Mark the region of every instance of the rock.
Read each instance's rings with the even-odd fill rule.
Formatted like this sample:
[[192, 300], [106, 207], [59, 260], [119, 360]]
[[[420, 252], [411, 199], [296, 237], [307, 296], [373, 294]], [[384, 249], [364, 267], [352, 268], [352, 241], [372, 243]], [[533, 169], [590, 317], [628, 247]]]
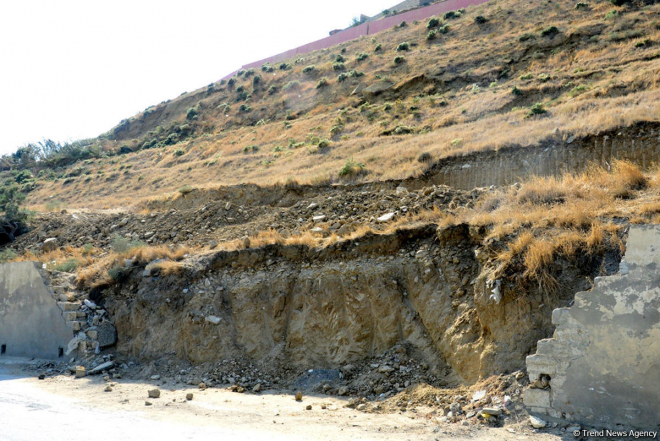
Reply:
[[495, 416], [501, 415], [503, 413], [502, 409], [489, 407], [486, 407], [481, 410], [482, 415], [483, 414], [485, 414]]
[[320, 205], [314, 202], [312, 202], [307, 208], [307, 209], [311, 209], [312, 210], [318, 207]]
[[91, 309], [95, 310], [97, 307], [97, 305], [93, 302], [87, 299], [85, 299], [84, 302], [85, 305]]
[[152, 380], [160, 380], [161, 376], [159, 375], [154, 375], [149, 378]]
[[547, 423], [543, 420], [534, 416], [530, 415], [529, 419], [530, 421], [531, 426], [536, 429], [541, 429], [546, 427]]
[[401, 186], [398, 186], [396, 189], [396, 195], [404, 195], [408, 193], [408, 191], [405, 187]]
[[363, 403], [364, 404], [360, 404], [355, 408], [360, 411], [365, 411], [367, 406]]
[[382, 365], [378, 368], [378, 372], [381, 373], [388, 374], [394, 371], [394, 368], [391, 367], [387, 365]]
[[227, 210], [227, 211], [231, 209], [232, 205], [231, 202], [227, 202], [225, 205], [225, 210]]
[[104, 390], [104, 392], [111, 392], [113, 391], [112, 387], [108, 385]]
[[114, 367], [115, 363], [114, 361], [108, 361], [97, 366], [91, 370], [89, 372], [90, 375], [98, 374], [105, 370], [112, 369], [110, 368]]
[[324, 230], [323, 229], [319, 227], [314, 227], [316, 228], [313, 228], [309, 231], [316, 233], [322, 233]]
[[258, 383], [258, 384], [254, 386], [253, 391], [253, 392], [257, 393], [261, 391], [262, 390], [262, 386], [261, 383]]
[[219, 317], [211, 315], [211, 316], [204, 317], [206, 321], [213, 324], [214, 325], [218, 325], [222, 319]]
[[150, 406], [153, 404], [149, 401], [145, 401], [145, 406]]
[[200, 382], [198, 386], [199, 390], [205, 390], [207, 389], [207, 385], [203, 382]]
[[376, 96], [391, 88], [394, 84], [393, 82], [385, 80], [377, 82], [362, 90], [363, 94], [369, 95]]
[[377, 218], [377, 222], [386, 222], [390, 221], [394, 218], [395, 214], [394, 212], [389, 212], [391, 213], [387, 213]]
[[56, 250], [58, 246], [58, 242], [57, 238], [47, 238], [43, 243], [41, 247], [42, 252], [46, 253], [49, 252]]
[[211, 240], [208, 244], [209, 249], [214, 249], [218, 246], [218, 242], [214, 240]]
[[295, 400], [298, 401], [302, 401], [303, 397], [303, 395], [301, 391], [297, 391], [295, 395]]
[[186, 400], [190, 401], [193, 400], [194, 395], [192, 394], [194, 393], [187, 393], [186, 396]]
[[327, 217], [324, 215], [316, 215], [318, 216], [313, 216], [312, 220], [315, 222], [319, 222], [324, 220]]
[[86, 376], [87, 375], [86, 368], [83, 366], [76, 366], [75, 371], [75, 378], [81, 378]]
[[312, 405], [307, 405], [306, 408], [306, 410], [312, 410]]
[[46, 377], [46, 375], [44, 374], [40, 374], [38, 377], [39, 380], [44, 380]]
[[349, 392], [349, 388], [346, 386], [341, 386], [338, 390], [338, 395], [340, 396], [344, 396], [348, 394]]
[[581, 431], [581, 426], [577, 425], [575, 426], [570, 426], [566, 427], [566, 433], [568, 433], [572, 434], [577, 433]]
[[156, 389], [149, 390], [148, 393], [149, 398], [159, 398], [161, 393], [161, 391], [160, 390], [156, 388]]
[[457, 414], [461, 412], [462, 408], [462, 406], [458, 403], [453, 403], [449, 405], [450, 412], [454, 413], [452, 414]]
[[117, 340], [117, 332], [115, 327], [112, 323], [108, 321], [104, 321], [103, 323], [97, 326], [97, 338], [100, 348], [104, 348], [116, 344]]

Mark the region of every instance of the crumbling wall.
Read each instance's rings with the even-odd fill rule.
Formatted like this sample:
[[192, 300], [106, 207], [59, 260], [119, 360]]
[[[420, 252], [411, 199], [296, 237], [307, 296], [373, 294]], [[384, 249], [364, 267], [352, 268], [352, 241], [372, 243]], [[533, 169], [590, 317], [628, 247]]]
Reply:
[[660, 275], [658, 271], [660, 262], [660, 226], [635, 226], [630, 229], [625, 260], [621, 263], [619, 275], [596, 279], [593, 291], [577, 293], [573, 307], [553, 310], [553, 322], [557, 327], [553, 338], [539, 341], [536, 354], [527, 358], [528, 374], [535, 387], [525, 391], [524, 402], [531, 412], [599, 427], [612, 428], [619, 427], [649, 429], [660, 429], [658, 414], [660, 407]]
[[0, 343], [3, 355], [20, 356], [54, 359], [63, 356], [69, 342], [73, 336], [73, 329], [67, 325], [63, 311], [49, 292], [35, 264], [31, 262], [17, 262], [0, 265]]

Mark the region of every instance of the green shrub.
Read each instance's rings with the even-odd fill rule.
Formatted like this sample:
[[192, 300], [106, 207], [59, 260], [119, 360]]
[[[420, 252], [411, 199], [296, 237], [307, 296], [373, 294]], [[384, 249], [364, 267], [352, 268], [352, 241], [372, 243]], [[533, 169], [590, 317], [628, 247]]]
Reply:
[[53, 268], [56, 271], [71, 273], [75, 271], [79, 264], [77, 260], [75, 259], [70, 259], [65, 262], [57, 265]]
[[616, 10], [610, 10], [612, 11], [607, 12], [605, 16], [605, 19], [610, 20], [616, 18], [619, 14], [620, 13]]
[[348, 76], [351, 77], [355, 78], [359, 77], [364, 76], [364, 72], [359, 71], [355, 70], [352, 70], [348, 72]]
[[397, 65], [404, 63], [406, 60], [404, 56], [396, 56], [393, 61], [394, 61], [394, 64]]
[[111, 278], [114, 281], [118, 283], [124, 280], [128, 274], [128, 269], [122, 266], [118, 265], [108, 270], [108, 274]]
[[338, 82], [342, 82], [346, 80], [348, 77], [349, 76], [345, 73], [341, 73], [338, 77], [337, 80]]
[[278, 65], [279, 70], [283, 70], [285, 70], [283, 71], [290, 70], [292, 67], [292, 65], [288, 63], [284, 62], [283, 62]]
[[274, 68], [268, 63], [265, 63], [261, 68], [263, 72], [270, 73], [274, 72]]
[[236, 76], [240, 77], [244, 75], [246, 72], [246, 71], [242, 69], [237, 72]]
[[235, 78], [231, 77], [233, 78], [231, 78], [227, 81], [228, 87], [233, 87], [236, 82]]
[[349, 158], [346, 162], [344, 166], [339, 170], [338, 176], [343, 177], [352, 175], [359, 171], [363, 170], [365, 166], [363, 163], [358, 163], [353, 160], [353, 158]]
[[118, 253], [123, 253], [135, 248], [143, 247], [144, 243], [140, 241], [135, 240], [131, 240], [130, 238], [120, 236], [117, 234], [115, 234], [110, 244], [114, 251]]
[[552, 37], [559, 33], [559, 29], [555, 26], [549, 26], [542, 30], [540, 34], [543, 37]]
[[406, 21], [403, 21], [399, 23], [397, 27], [396, 25], [395, 27], [402, 28], [409, 26], [408, 25]]
[[327, 78], [323, 77], [317, 83], [315, 87], [317, 88], [315, 89], [321, 89], [319, 88], [325, 87], [329, 84]]
[[524, 74], [519, 77], [520, 80], [529, 80], [533, 79], [533, 74], [531, 73], [526, 73], [528, 74]]
[[443, 34], [447, 34], [450, 28], [451, 27], [447, 24], [445, 24], [437, 29], [438, 32]]
[[255, 70], [253, 68], [249, 68], [245, 73], [245, 77], [247, 78], [255, 74]]
[[310, 74], [315, 72], [316, 70], [316, 69], [315, 65], [309, 65], [302, 69], [302, 72], [306, 74]]
[[408, 42], [402, 42], [396, 47], [396, 51], [408, 51], [410, 46]]
[[273, 95], [273, 94], [277, 93], [278, 90], [276, 86], [272, 85], [274, 86], [270, 86], [267, 92], [269, 95]]
[[342, 63], [346, 61], [344, 57], [340, 54], [335, 57], [335, 62], [339, 62]]
[[520, 42], [524, 42], [529, 40], [532, 39], [536, 39], [536, 37], [534, 34], [530, 33], [524, 33], [518, 37], [518, 39]]
[[332, 66], [334, 71], [340, 71], [345, 69], [345, 66], [343, 62], [334, 62]]
[[573, 97], [577, 96], [585, 92], [589, 89], [587, 86], [583, 85], [579, 85], [570, 90], [569, 93], [569, 94], [572, 98]]
[[440, 19], [436, 18], [437, 17], [433, 17], [428, 20], [426, 28], [429, 29], [431, 29], [436, 27], [440, 25]]
[[544, 73], [540, 74], [539, 74], [538, 78], [540, 82], [545, 82], [549, 81], [551, 77], [547, 74]]
[[378, 43], [380, 44], [377, 44], [374, 48], [374, 52], [377, 52], [381, 50], [382, 48], [382, 44]]
[[178, 157], [184, 155], [185, 153], [185, 151], [181, 149], [178, 149], [174, 150], [173, 154]]
[[18, 257], [18, 254], [13, 250], [9, 248], [8, 248], [1, 251], [0, 252], [0, 263], [4, 263], [12, 260]]
[[249, 105], [245, 104], [241, 104], [239, 108], [239, 111], [245, 113], [247, 113], [251, 111], [252, 109]]
[[423, 152], [417, 157], [418, 162], [423, 163], [429, 162], [433, 159], [432, 158], [431, 154], [427, 152]]
[[318, 142], [317, 146], [322, 149], [325, 148], [329, 147], [329, 146], [331, 143], [331, 141], [327, 139], [320, 139]]
[[586, 2], [577, 2], [575, 5], [575, 9], [586, 9], [590, 7], [590, 4]]
[[534, 103], [530, 108], [530, 112], [529, 110], [528, 116], [531, 116], [543, 114], [547, 112], [542, 103]]
[[484, 24], [489, 21], [488, 20], [487, 18], [481, 15], [478, 15], [474, 17], [474, 22], [478, 24]]
[[194, 188], [188, 185], [181, 186], [178, 190], [181, 195], [186, 195], [192, 193], [194, 190]]
[[255, 88], [261, 83], [262, 79], [263, 78], [259, 75], [255, 75], [253, 79], [253, 87]]
[[611, 3], [616, 6], [622, 6], [625, 4], [630, 2], [630, 0], [610, 0], [610, 4]]
[[513, 86], [511, 90], [511, 93], [514, 95], [518, 96], [522, 95], [522, 91], [515, 86]]
[[189, 120], [193, 120], [197, 118], [199, 113], [197, 109], [198, 108], [192, 107], [190, 108], [188, 108], [186, 112], [186, 118]]
[[431, 41], [429, 40], [434, 40], [437, 36], [437, 30], [433, 29], [429, 31], [426, 36], [426, 40]]
[[648, 38], [645, 38], [645, 39], [637, 41], [634, 46], [637, 48], [649, 47], [650, 46], [653, 44], [652, 40]]
[[359, 62], [366, 60], [368, 58], [368, 54], [364, 53], [359, 53], [358, 55], [357, 53], [356, 61]]
[[461, 13], [457, 11], [448, 11], [443, 15], [443, 19], [447, 20], [450, 19], [455, 19], [460, 17], [461, 15]]
[[283, 88], [283, 90], [296, 90], [300, 88], [300, 82], [296, 80], [295, 80], [288, 82]]

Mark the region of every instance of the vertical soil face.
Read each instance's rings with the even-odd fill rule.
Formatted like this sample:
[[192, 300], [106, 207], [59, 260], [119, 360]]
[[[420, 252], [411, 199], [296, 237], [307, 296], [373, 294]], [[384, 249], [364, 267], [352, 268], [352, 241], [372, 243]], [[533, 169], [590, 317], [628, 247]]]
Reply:
[[413, 353], [444, 381], [471, 383], [489, 375], [510, 372], [523, 368], [525, 357], [535, 350], [537, 340], [552, 336], [551, 312], [554, 308], [567, 305], [575, 292], [588, 288], [587, 278], [596, 275], [602, 259], [595, 258], [589, 262], [558, 262], [553, 269], [560, 283], [555, 294], [545, 293], [536, 286], [521, 291], [514, 278], [501, 281], [501, 302], [496, 303], [487, 284], [487, 262], [480, 262], [476, 256], [485, 254], [479, 233], [464, 225], [438, 229], [434, 224], [384, 235], [369, 235], [320, 249], [277, 245], [231, 252], [218, 252], [195, 257], [187, 261], [181, 275], [144, 277], [138, 268], [122, 283], [97, 292], [116, 323], [119, 336], [119, 351], [148, 361], [171, 355], [194, 363], [215, 362], [230, 358], [245, 358], [274, 369], [283, 365], [305, 368], [332, 368], [379, 356], [401, 343], [416, 348]]

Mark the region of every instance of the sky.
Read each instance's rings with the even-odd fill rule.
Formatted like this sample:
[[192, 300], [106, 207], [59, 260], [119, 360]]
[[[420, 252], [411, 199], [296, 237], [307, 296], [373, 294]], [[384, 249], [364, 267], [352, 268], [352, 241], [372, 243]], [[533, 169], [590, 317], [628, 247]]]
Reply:
[[352, 17], [362, 14], [372, 16], [395, 4], [398, 0], [334, 0], [327, 2], [308, 0], [237, 0], [129, 0], [0, 0], [0, 155], [12, 152], [20, 146], [47, 138], [62, 142], [99, 136], [124, 119], [130, 117], [150, 106], [217, 81], [243, 65], [325, 37], [330, 30], [348, 27]]

